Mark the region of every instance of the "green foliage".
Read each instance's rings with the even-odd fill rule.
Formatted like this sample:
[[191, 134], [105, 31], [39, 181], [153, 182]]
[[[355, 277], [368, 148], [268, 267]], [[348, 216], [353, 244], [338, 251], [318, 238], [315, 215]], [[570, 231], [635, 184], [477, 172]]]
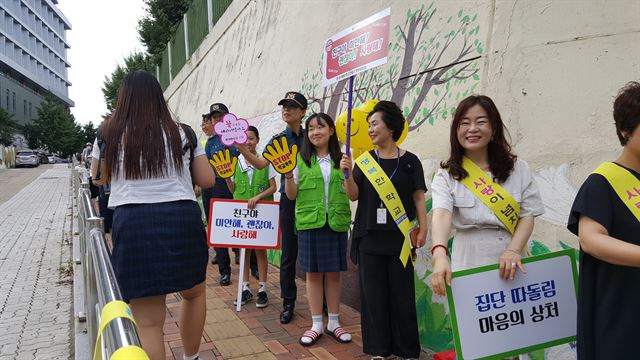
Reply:
[[24, 126], [23, 129], [24, 134], [32, 149], [45, 149], [52, 153], [58, 153], [65, 157], [76, 152], [81, 150], [85, 142], [85, 135], [81, 126], [76, 123], [74, 118], [67, 107], [59, 103], [49, 96], [37, 109], [38, 118], [34, 119], [32, 123]]
[[96, 137], [97, 133], [97, 127], [96, 129], [91, 121], [83, 126], [82, 127], [82, 135], [84, 139], [84, 143], [89, 142], [93, 143]]
[[122, 81], [129, 72], [137, 70], [144, 70], [154, 74], [155, 72], [155, 67], [148, 55], [138, 52], [131, 54], [124, 59], [124, 65], [118, 65], [110, 76], [105, 76], [102, 89], [103, 94], [107, 108], [111, 112], [116, 109], [118, 92]]
[[418, 326], [421, 345], [435, 351], [442, 351], [449, 350], [454, 348], [450, 318], [446, 312], [444, 304], [432, 303], [432, 291], [424, 282], [414, 274], [414, 281], [416, 293], [416, 307], [418, 310]]
[[162, 54], [178, 25], [191, 4], [192, 0], [145, 0], [147, 15], [138, 22], [138, 32], [141, 41], [145, 46], [149, 54], [154, 65], [160, 65], [162, 61]]
[[17, 123], [13, 118], [13, 115], [8, 112], [4, 109], [0, 107], [0, 145], [10, 145], [13, 140], [13, 135], [17, 132], [19, 127]]

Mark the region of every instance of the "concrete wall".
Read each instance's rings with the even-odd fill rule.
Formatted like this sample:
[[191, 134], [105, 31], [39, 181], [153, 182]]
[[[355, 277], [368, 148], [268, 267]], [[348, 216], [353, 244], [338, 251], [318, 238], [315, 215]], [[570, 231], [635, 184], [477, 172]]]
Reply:
[[[612, 159], [621, 151], [612, 122], [612, 101], [619, 88], [640, 76], [640, 2], [633, 0], [607, 1], [431, 1], [388, 0], [354, 1], [235, 0], [224, 16], [165, 92], [171, 107], [181, 121], [197, 125], [210, 103], [220, 101], [229, 104], [231, 111], [259, 126], [263, 139], [284, 128], [276, 104], [286, 90], [300, 90], [313, 101], [312, 110], [327, 112], [335, 118], [346, 107], [345, 82], [326, 89], [320, 83], [320, 64], [323, 44], [326, 38], [352, 24], [389, 6], [392, 14], [391, 41], [388, 64], [358, 76], [356, 106], [368, 99], [394, 99], [404, 108], [411, 130], [403, 147], [419, 154], [424, 164], [428, 184], [439, 163], [449, 153], [448, 132], [453, 110], [460, 99], [471, 93], [484, 93], [495, 100], [511, 134], [515, 152], [529, 162], [541, 190], [547, 213], [537, 221], [533, 237], [536, 253], [577, 246], [577, 239], [564, 228], [576, 189], [598, 163]], [[417, 267], [416, 278], [428, 288], [430, 265], [426, 255]], [[443, 341], [420, 335], [423, 345], [438, 349], [445, 347]], [[572, 358], [572, 352], [566, 348], [557, 353], [547, 350], [547, 357]], [[433, 330], [438, 324], [421, 322], [421, 331], [446, 331], [446, 326]], [[429, 304], [442, 302], [427, 291], [424, 301]], [[400, 82], [399, 77], [432, 70]], [[403, 38], [414, 33], [413, 43], [409, 44]]]
[[35, 92], [24, 84], [22, 84], [6, 74], [0, 72], [0, 106], [8, 112], [13, 115], [13, 119], [22, 125], [29, 123], [33, 119], [38, 117], [37, 108], [44, 100], [44, 96]]

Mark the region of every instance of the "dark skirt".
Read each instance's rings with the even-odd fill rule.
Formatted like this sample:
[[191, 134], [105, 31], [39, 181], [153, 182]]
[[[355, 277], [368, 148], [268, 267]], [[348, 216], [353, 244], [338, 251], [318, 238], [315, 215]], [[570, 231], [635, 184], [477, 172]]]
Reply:
[[298, 231], [298, 257], [302, 272], [338, 272], [347, 270], [347, 232], [336, 232], [331, 229], [327, 222], [322, 228]]
[[115, 209], [112, 231], [114, 246], [111, 260], [123, 298], [127, 302], [132, 299], [166, 294], [189, 289], [205, 280], [208, 255], [208, 248], [206, 242], [206, 234], [201, 218], [200, 208], [196, 202], [187, 200], [173, 202], [146, 204], [132, 204], [119, 206]]

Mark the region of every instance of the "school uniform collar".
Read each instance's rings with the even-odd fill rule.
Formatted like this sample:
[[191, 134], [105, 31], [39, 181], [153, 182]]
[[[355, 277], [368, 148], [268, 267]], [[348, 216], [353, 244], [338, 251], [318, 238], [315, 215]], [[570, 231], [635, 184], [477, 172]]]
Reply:
[[327, 156], [321, 157], [316, 156], [317, 158], [318, 163], [325, 162], [331, 162], [331, 158], [330, 154], [325, 155]]

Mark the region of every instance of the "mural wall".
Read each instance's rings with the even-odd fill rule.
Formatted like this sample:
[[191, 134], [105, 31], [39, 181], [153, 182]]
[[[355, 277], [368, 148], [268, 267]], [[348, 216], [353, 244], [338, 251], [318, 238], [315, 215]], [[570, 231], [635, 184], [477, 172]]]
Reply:
[[[358, 1], [234, 0], [229, 9], [164, 93], [179, 120], [196, 125], [211, 102], [224, 102], [235, 113], [249, 120], [260, 129], [263, 142], [284, 128], [277, 102], [287, 90], [299, 90], [309, 98], [311, 111], [328, 113], [335, 118], [346, 109], [346, 80], [326, 88], [321, 85], [320, 67], [323, 45], [326, 38], [352, 24], [387, 7], [391, 7], [391, 32], [388, 64], [358, 75], [355, 84], [355, 107], [369, 99], [389, 99], [400, 105], [409, 123], [409, 134], [402, 146], [417, 154], [422, 160], [428, 186], [439, 164], [449, 154], [448, 135], [451, 118], [458, 101], [469, 94], [484, 93], [496, 101], [509, 130], [515, 152], [529, 163], [541, 192], [546, 211], [537, 221], [530, 247], [534, 254], [577, 247], [577, 239], [564, 228], [572, 201], [580, 184], [600, 162], [614, 158], [620, 150], [612, 123], [612, 101], [618, 89], [640, 75], [640, 29], [637, 25], [640, 3], [632, 0], [610, 1], [443, 1], [382, 0]], [[430, 288], [431, 259], [428, 251], [422, 250], [416, 269], [415, 279], [422, 345], [437, 351], [452, 348], [449, 320], [445, 299], [434, 296]], [[570, 344], [529, 355], [535, 359], [571, 359], [576, 357]], [[271, 260], [277, 262], [277, 254], [271, 254]], [[424, 205], [430, 210], [430, 200]]]

